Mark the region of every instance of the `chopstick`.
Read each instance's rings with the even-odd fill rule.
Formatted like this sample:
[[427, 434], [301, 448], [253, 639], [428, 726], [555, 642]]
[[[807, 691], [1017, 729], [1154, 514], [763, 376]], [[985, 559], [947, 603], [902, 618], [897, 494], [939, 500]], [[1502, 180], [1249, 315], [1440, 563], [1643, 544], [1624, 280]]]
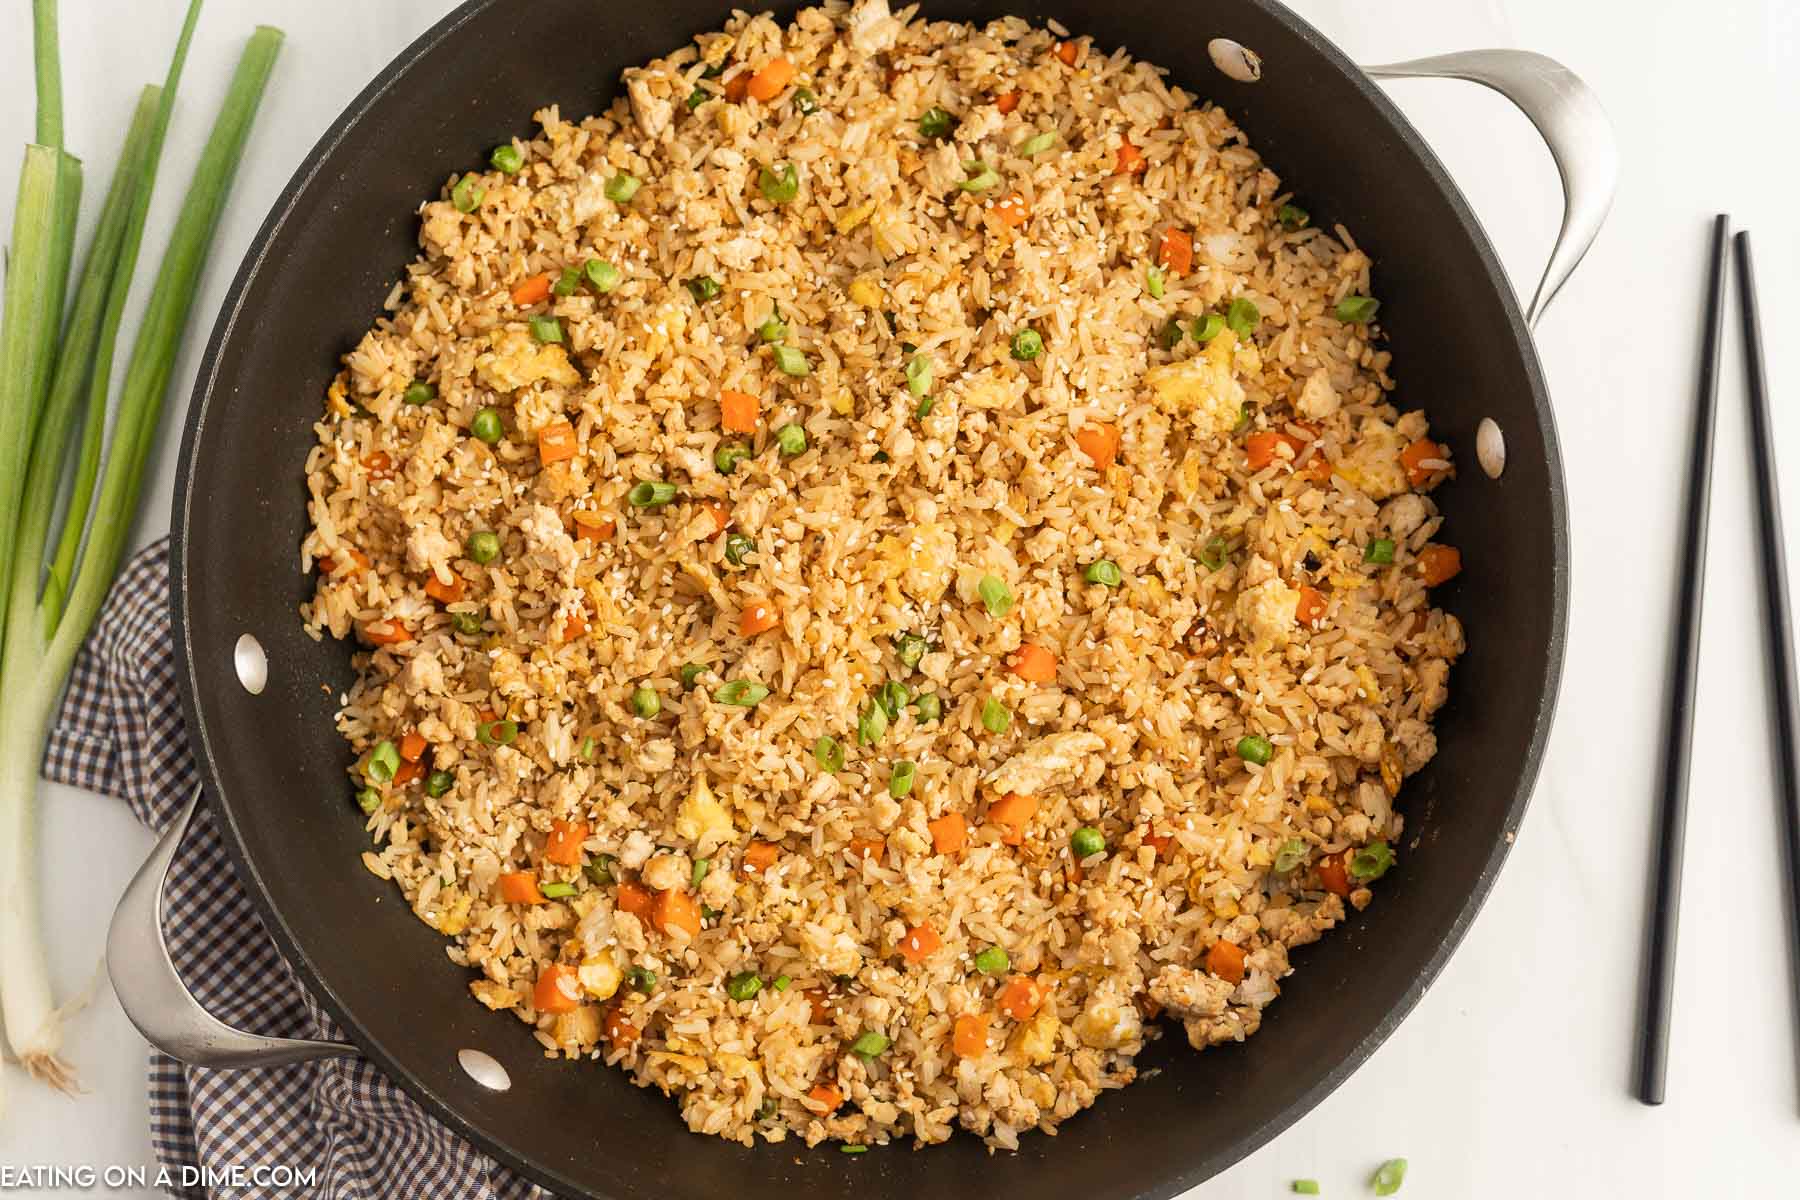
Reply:
[[1668, 707], [1660, 781], [1661, 799], [1652, 880], [1653, 898], [1647, 937], [1640, 1024], [1637, 1096], [1647, 1106], [1664, 1102], [1669, 1029], [1684, 848], [1695, 685], [1701, 620], [1726, 264], [1728, 216], [1716, 216], [1711, 235], [1707, 303], [1687, 492], [1683, 551], [1679, 557], [1678, 613], [1671, 649]]
[[1796, 741], [1796, 669], [1780, 502], [1759, 311], [1748, 232], [1739, 232], [1734, 238], [1745, 365], [1757, 483], [1768, 651], [1776, 722], [1778, 768], [1783, 825], [1794, 1014], [1800, 1021], [1800, 742]]

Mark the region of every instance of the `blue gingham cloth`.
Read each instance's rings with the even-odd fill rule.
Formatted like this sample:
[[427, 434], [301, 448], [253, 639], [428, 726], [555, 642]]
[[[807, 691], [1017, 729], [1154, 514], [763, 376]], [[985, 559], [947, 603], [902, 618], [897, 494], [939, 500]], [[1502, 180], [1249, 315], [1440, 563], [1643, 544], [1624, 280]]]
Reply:
[[[364, 1058], [340, 1058], [266, 1069], [233, 1071], [194, 1068], [153, 1050], [147, 1067], [151, 1134], [157, 1157], [179, 1179], [183, 1168], [277, 1165], [317, 1169], [317, 1185], [302, 1194], [334, 1200], [390, 1200], [397, 1197], [520, 1200], [550, 1196], [445, 1129]], [[169, 553], [166, 539], [139, 552], [120, 576], [76, 664], [46, 752], [45, 777], [126, 801], [138, 819], [160, 834], [177, 815], [199, 779], [181, 715], [169, 606]], [[344, 1034], [306, 991], [269, 937], [232, 867], [213, 816], [203, 803], [171, 867], [166, 891], [166, 937], [177, 970], [201, 1004], [226, 1023], [256, 1034], [344, 1041]], [[255, 1196], [251, 1188], [194, 1185], [174, 1193], [190, 1199]]]

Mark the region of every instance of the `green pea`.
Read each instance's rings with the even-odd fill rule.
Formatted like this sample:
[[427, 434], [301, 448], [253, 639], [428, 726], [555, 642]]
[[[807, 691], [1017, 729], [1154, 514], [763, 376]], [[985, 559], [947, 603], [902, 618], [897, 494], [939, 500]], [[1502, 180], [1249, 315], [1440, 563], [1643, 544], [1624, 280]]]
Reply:
[[741, 443], [729, 443], [720, 446], [715, 452], [714, 459], [715, 466], [721, 473], [730, 474], [734, 472], [738, 464], [751, 457], [751, 453], [748, 447]]
[[759, 172], [758, 185], [762, 195], [769, 203], [779, 205], [789, 203], [797, 197], [799, 186], [796, 168], [790, 163], [778, 166], [766, 165]]
[[896, 653], [900, 662], [910, 669], [917, 669], [928, 648], [927, 640], [917, 634], [902, 634], [896, 641]]
[[499, 442], [504, 434], [503, 424], [498, 410], [491, 407], [484, 407], [476, 412], [471, 420], [470, 431], [478, 440], [491, 445]]
[[484, 621], [478, 613], [468, 612], [454, 612], [452, 616], [452, 625], [457, 633], [466, 636], [475, 636], [482, 633]]
[[501, 543], [498, 535], [491, 531], [484, 531], [471, 532], [465, 544], [465, 552], [470, 559], [481, 565], [487, 565], [497, 560], [501, 552]]
[[958, 123], [958, 119], [942, 108], [931, 107], [918, 119], [918, 131], [922, 137], [939, 140], [948, 137]]
[[805, 429], [796, 423], [788, 423], [780, 427], [776, 433], [777, 445], [784, 456], [791, 457], [799, 455], [807, 449], [808, 441]]
[[687, 281], [685, 286], [697, 303], [705, 303], [719, 296], [722, 290], [718, 281], [709, 276], [697, 276]]
[[1011, 719], [1010, 711], [996, 699], [990, 697], [984, 702], [980, 719], [983, 726], [990, 733], [999, 734], [1004, 732], [1009, 728]]
[[942, 700], [936, 693], [928, 693], [918, 697], [914, 703], [916, 719], [919, 724], [924, 724], [939, 721], [942, 716]]
[[656, 972], [642, 967], [635, 966], [626, 971], [625, 978], [628, 987], [643, 994], [648, 995], [654, 992], [659, 982], [659, 978]]
[[981, 973], [992, 976], [1000, 975], [1010, 970], [1010, 957], [1007, 951], [999, 946], [990, 946], [977, 954], [973, 960], [976, 968]]
[[438, 393], [436, 388], [433, 384], [423, 381], [415, 381], [408, 386], [403, 394], [403, 399], [406, 404], [417, 406], [426, 404], [435, 399]]
[[851, 1052], [866, 1060], [876, 1058], [891, 1046], [891, 1040], [886, 1036], [874, 1031], [864, 1031], [850, 1045]]
[[661, 703], [659, 695], [654, 689], [647, 686], [639, 686], [631, 694], [630, 701], [632, 709], [639, 718], [650, 719], [655, 717], [661, 712]]
[[703, 664], [695, 663], [688, 663], [681, 668], [679, 674], [683, 690], [691, 690], [700, 676], [711, 668]]
[[451, 193], [452, 204], [458, 211], [466, 214], [473, 213], [485, 197], [485, 189], [476, 183], [474, 175], [463, 175], [452, 188]]
[[493, 167], [508, 174], [516, 173], [521, 169], [524, 161], [524, 155], [515, 145], [508, 143], [494, 147], [488, 159]]
[[1105, 587], [1118, 587], [1122, 581], [1122, 574], [1118, 565], [1110, 560], [1102, 559], [1090, 564], [1084, 569], [1083, 576], [1087, 582]]
[[746, 558], [756, 551], [754, 540], [745, 535], [733, 532], [725, 541], [724, 556], [729, 563], [740, 566], [744, 564]]
[[796, 111], [803, 116], [810, 115], [818, 110], [819, 105], [816, 96], [810, 89], [802, 87], [794, 90], [791, 97], [791, 101]]
[[788, 327], [780, 317], [778, 310], [772, 310], [771, 314], [758, 328], [758, 336], [761, 341], [768, 344], [776, 344], [784, 341], [788, 334]]
[[1035, 329], [1026, 328], [1017, 332], [1012, 339], [1010, 349], [1012, 358], [1019, 361], [1031, 361], [1043, 354], [1044, 346], [1042, 337]]
[[616, 289], [622, 278], [619, 268], [610, 263], [595, 259], [590, 259], [583, 265], [583, 273], [597, 294], [607, 294]]
[[1246, 735], [1240, 739], [1236, 745], [1236, 753], [1245, 761], [1259, 765], [1266, 765], [1273, 757], [1273, 743], [1267, 738], [1260, 735]]
[[634, 507], [649, 509], [664, 507], [675, 499], [677, 494], [676, 485], [659, 481], [641, 480], [628, 491], [627, 500]]
[[898, 799], [905, 797], [912, 789], [916, 775], [916, 764], [910, 761], [902, 760], [893, 764], [890, 770], [888, 789], [891, 798]]
[[1106, 841], [1100, 830], [1090, 826], [1085, 826], [1075, 830], [1070, 839], [1071, 850], [1075, 857], [1083, 860], [1106, 851]]
[[440, 798], [449, 792], [454, 784], [454, 777], [449, 771], [435, 770], [428, 774], [425, 783], [425, 790], [428, 796], [435, 798]]
[[762, 980], [755, 972], [747, 971], [733, 975], [727, 983], [726, 990], [731, 999], [738, 1001], [749, 1001], [759, 993], [762, 987]]

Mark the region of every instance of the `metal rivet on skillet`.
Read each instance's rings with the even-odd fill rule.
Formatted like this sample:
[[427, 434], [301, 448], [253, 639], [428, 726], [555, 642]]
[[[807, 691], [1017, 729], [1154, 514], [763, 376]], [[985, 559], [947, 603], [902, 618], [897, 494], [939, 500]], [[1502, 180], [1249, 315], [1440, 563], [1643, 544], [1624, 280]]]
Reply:
[[510, 1076], [504, 1067], [492, 1056], [479, 1050], [465, 1048], [458, 1051], [458, 1062], [467, 1075], [477, 1083], [488, 1089], [501, 1092], [509, 1090], [511, 1085]]
[[1483, 418], [1477, 427], [1476, 450], [1477, 458], [1484, 472], [1492, 479], [1498, 479], [1504, 471], [1506, 459], [1504, 436], [1498, 424], [1491, 418]]
[[1208, 51], [1213, 63], [1220, 71], [1236, 81], [1250, 83], [1258, 81], [1262, 75], [1262, 60], [1257, 53], [1230, 39], [1221, 37], [1212, 39], [1208, 44]]
[[236, 642], [233, 655], [236, 674], [241, 685], [252, 695], [260, 695], [265, 688], [268, 676], [268, 665], [266, 655], [257, 638], [249, 634], [243, 634]]

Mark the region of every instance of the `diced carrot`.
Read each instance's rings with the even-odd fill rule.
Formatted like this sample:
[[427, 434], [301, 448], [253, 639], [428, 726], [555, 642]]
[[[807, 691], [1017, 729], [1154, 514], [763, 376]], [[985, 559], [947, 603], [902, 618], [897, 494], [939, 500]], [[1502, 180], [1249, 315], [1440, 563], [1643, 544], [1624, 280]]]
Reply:
[[671, 889], [657, 894], [651, 916], [651, 922], [661, 933], [670, 934], [676, 930], [681, 930], [690, 938], [699, 934], [702, 924], [702, 916], [698, 902], [686, 892]]
[[1143, 836], [1143, 843], [1152, 847], [1157, 860], [1163, 860], [1173, 840], [1173, 835], [1159, 834], [1152, 832], [1146, 832]]
[[1241, 948], [1221, 938], [1213, 943], [1206, 956], [1207, 969], [1214, 975], [1233, 984], [1242, 983], [1245, 973], [1245, 954]]
[[714, 530], [712, 534], [708, 535], [709, 539], [715, 538], [729, 527], [731, 520], [731, 508], [727, 503], [717, 500], [702, 500], [699, 505], [713, 518]]
[[1055, 683], [1058, 660], [1053, 652], [1035, 643], [1026, 643], [1020, 646], [1013, 659], [1012, 671], [1020, 678], [1029, 682], [1044, 684]]
[[619, 885], [615, 898], [616, 910], [632, 914], [644, 922], [649, 922], [655, 901], [652, 893], [646, 887], [634, 882], [624, 882]]
[[531, 872], [507, 872], [500, 875], [498, 879], [499, 892], [503, 902], [536, 904], [546, 902], [539, 889], [536, 876]]
[[424, 736], [416, 731], [412, 731], [404, 735], [399, 744], [399, 753], [401, 758], [407, 762], [416, 763], [421, 761], [429, 744]]
[[1347, 867], [1348, 851], [1322, 860], [1318, 863], [1316, 870], [1321, 884], [1325, 890], [1341, 897], [1349, 895], [1350, 887]]
[[1039, 803], [1035, 796], [1009, 793], [1001, 796], [991, 803], [988, 810], [989, 820], [1003, 829], [1002, 840], [1005, 844], [1017, 846], [1023, 843], [1026, 827], [1038, 811]]
[[885, 840], [878, 838], [855, 838], [848, 843], [847, 852], [850, 856], [860, 861], [865, 861], [871, 858], [877, 858], [885, 848]]
[[1322, 450], [1315, 450], [1305, 465], [1301, 472], [1304, 477], [1316, 483], [1325, 484], [1331, 478], [1334, 469], [1331, 463]]
[[777, 861], [780, 851], [779, 844], [758, 840], [751, 842], [744, 853], [742, 867], [743, 873], [747, 875], [759, 874], [765, 871]]
[[1154, 1020], [1161, 1016], [1163, 1005], [1148, 994], [1140, 994], [1137, 1000], [1138, 1006], [1144, 1018], [1148, 1020]]
[[583, 844], [590, 833], [590, 825], [584, 820], [559, 820], [552, 821], [551, 830], [547, 839], [543, 856], [545, 860], [559, 865], [574, 866], [581, 864], [583, 854]]
[[812, 1024], [831, 1024], [831, 1013], [829, 999], [823, 989], [805, 989], [803, 994], [808, 998], [810, 1009], [810, 1019]]
[[917, 964], [942, 947], [941, 936], [930, 925], [915, 925], [906, 930], [898, 945], [899, 952], [908, 963]]
[[753, 395], [724, 388], [720, 394], [721, 426], [728, 431], [750, 433], [756, 429], [760, 405], [760, 399]]
[[1421, 577], [1427, 586], [1438, 586], [1459, 574], [1462, 568], [1460, 551], [1453, 547], [1434, 543], [1426, 546], [1419, 552], [1419, 565]]
[[548, 272], [523, 280], [511, 290], [511, 300], [518, 306], [531, 306], [542, 302], [550, 296], [553, 276]]
[[385, 619], [365, 623], [362, 628], [362, 637], [365, 642], [377, 646], [396, 645], [411, 641], [413, 635], [400, 621], [392, 619]]
[[993, 212], [1006, 227], [1016, 228], [1022, 225], [1030, 218], [1030, 207], [1021, 194], [1015, 191], [1010, 193], [996, 202], [993, 207]]
[[1127, 139], [1123, 139], [1116, 155], [1116, 176], [1126, 176], [1140, 174], [1147, 170], [1148, 162], [1140, 149]]
[[561, 420], [549, 424], [540, 429], [537, 435], [538, 454], [541, 466], [548, 466], [554, 463], [574, 458], [579, 450], [575, 429], [569, 421]]
[[573, 517], [577, 537], [582, 540], [599, 541], [609, 541], [616, 531], [616, 521], [603, 518], [600, 514], [585, 510], [576, 510]]
[[959, 813], [952, 812], [928, 822], [927, 826], [932, 838], [935, 851], [940, 854], [958, 854], [966, 847], [968, 830], [966, 819]]
[[995, 96], [994, 103], [997, 109], [1002, 115], [1009, 115], [1018, 108], [1023, 95], [1018, 89]]
[[1116, 463], [1121, 442], [1121, 435], [1117, 426], [1109, 423], [1097, 423], [1083, 428], [1075, 434], [1076, 445], [1092, 462], [1097, 469], [1104, 470]]
[[1314, 588], [1309, 586], [1299, 589], [1299, 597], [1296, 609], [1296, 620], [1304, 627], [1312, 627], [1314, 623], [1324, 616], [1327, 608], [1327, 599], [1323, 593]]
[[[347, 550], [347, 556], [352, 566], [348, 574], [353, 576], [361, 573], [369, 568], [371, 560], [361, 551], [353, 547]], [[330, 556], [321, 556], [315, 561], [320, 573], [330, 576], [336, 571], [336, 559]]]
[[954, 1020], [952, 1046], [954, 1053], [960, 1057], [978, 1057], [986, 1053], [990, 1016], [985, 1013], [963, 1013]]
[[728, 102], [735, 103], [741, 102], [747, 95], [752, 73], [747, 68], [738, 71], [726, 79], [723, 86], [723, 95]]
[[1193, 266], [1193, 241], [1190, 233], [1174, 227], [1169, 227], [1163, 231], [1158, 243], [1157, 260], [1160, 266], [1178, 275], [1186, 274]]
[[403, 762], [395, 771], [392, 780], [393, 785], [397, 787], [404, 786], [423, 778], [426, 773], [424, 763], [415, 762]]
[[638, 1028], [626, 1019], [619, 1004], [612, 1004], [604, 1010], [601, 1029], [601, 1037], [614, 1046], [620, 1048], [628, 1047], [637, 1041], [640, 1035]]
[[560, 963], [552, 963], [541, 972], [536, 982], [533, 993], [533, 1005], [539, 1012], [560, 1014], [574, 1011], [578, 1006], [578, 979], [574, 968]]
[[740, 635], [747, 637], [754, 636], [774, 628], [779, 624], [779, 614], [773, 606], [757, 600], [745, 606], [740, 615]]
[[1081, 47], [1077, 40], [1067, 40], [1058, 43], [1055, 49], [1056, 57], [1067, 66], [1074, 67], [1078, 59]]
[[751, 77], [746, 86], [747, 95], [763, 103], [772, 100], [784, 90], [796, 75], [795, 67], [785, 58], [777, 57], [766, 64]]
[[559, 629], [560, 642], [567, 643], [573, 641], [582, 636], [588, 631], [590, 624], [587, 610], [585, 605], [566, 615]]
[[998, 995], [998, 1007], [1003, 1014], [1015, 1020], [1026, 1020], [1035, 1014], [1045, 1001], [1044, 988], [1035, 980], [1026, 976], [1014, 976], [1003, 986]]
[[1420, 464], [1428, 460], [1444, 460], [1448, 451], [1431, 439], [1419, 439], [1406, 446], [1400, 456], [1410, 484], [1415, 488], [1420, 488], [1441, 476], [1440, 470], [1425, 467]]
[[1245, 439], [1246, 460], [1248, 469], [1255, 471], [1265, 468], [1277, 459], [1280, 447], [1285, 445], [1290, 453], [1290, 459], [1298, 457], [1308, 443], [1304, 440], [1291, 434], [1282, 432], [1261, 431], [1250, 435]]
[[452, 582], [447, 584], [441, 581], [434, 572], [427, 580], [423, 588], [429, 596], [445, 604], [455, 603], [461, 600], [466, 589], [466, 582], [462, 577], [452, 574]]
[[372, 452], [361, 459], [362, 464], [374, 477], [383, 477], [391, 473], [393, 465], [391, 456], [385, 451], [378, 450]]
[[831, 1084], [818, 1084], [807, 1093], [806, 1106], [816, 1112], [827, 1114], [835, 1111], [843, 1104], [843, 1095], [837, 1087]]

